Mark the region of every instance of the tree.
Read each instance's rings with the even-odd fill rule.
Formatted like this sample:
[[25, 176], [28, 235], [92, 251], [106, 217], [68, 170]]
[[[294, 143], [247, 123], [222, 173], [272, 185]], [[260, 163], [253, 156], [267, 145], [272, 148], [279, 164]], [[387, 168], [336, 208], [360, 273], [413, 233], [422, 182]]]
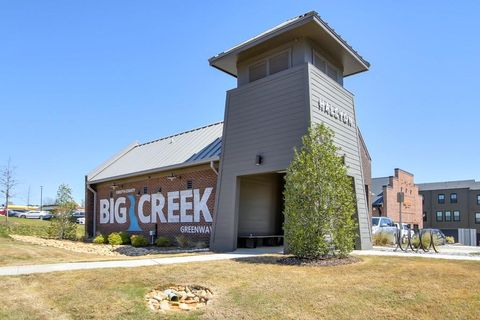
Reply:
[[49, 232], [50, 236], [60, 239], [65, 239], [76, 240], [76, 223], [72, 220], [71, 216], [77, 207], [77, 205], [74, 200], [72, 194], [71, 188], [65, 184], [61, 184], [57, 190], [57, 194], [56, 203], [58, 207], [55, 213], [55, 217], [50, 225]]
[[353, 216], [356, 209], [356, 205], [352, 179], [347, 174], [347, 169], [344, 163], [344, 158], [338, 155], [339, 149], [333, 143], [334, 132], [323, 124], [311, 127], [302, 139], [303, 145], [301, 151], [295, 150], [294, 158], [287, 170], [284, 195], [285, 201], [285, 222], [284, 227], [287, 250], [291, 253], [301, 258], [320, 258], [331, 254], [344, 257], [353, 250], [354, 243], [356, 236], [356, 223]]
[[10, 204], [10, 200], [13, 195], [13, 191], [17, 183], [16, 178], [15, 180], [14, 174], [15, 168], [11, 164], [11, 160], [9, 159], [6, 166], [4, 167], [0, 173], [0, 192], [5, 195], [5, 218], [8, 226], [8, 205]]

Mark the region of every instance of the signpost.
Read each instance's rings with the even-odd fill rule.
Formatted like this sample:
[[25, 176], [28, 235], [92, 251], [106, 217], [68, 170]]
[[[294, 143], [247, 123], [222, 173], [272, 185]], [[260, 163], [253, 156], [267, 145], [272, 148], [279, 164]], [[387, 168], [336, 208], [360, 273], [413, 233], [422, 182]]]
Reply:
[[402, 231], [403, 227], [402, 222], [402, 205], [404, 201], [404, 193], [402, 192], [398, 192], [397, 195], [397, 201], [399, 204], [399, 233], [397, 242], [398, 241], [402, 241]]

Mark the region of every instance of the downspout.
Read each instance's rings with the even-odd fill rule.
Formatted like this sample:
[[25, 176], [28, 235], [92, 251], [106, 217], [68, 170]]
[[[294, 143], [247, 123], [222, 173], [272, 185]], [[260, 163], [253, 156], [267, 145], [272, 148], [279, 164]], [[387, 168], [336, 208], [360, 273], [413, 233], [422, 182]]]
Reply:
[[210, 161], [210, 166], [211, 168], [218, 177], [219, 172], [218, 174], [218, 172], [214, 165], [214, 161]]
[[95, 237], [96, 233], [96, 208], [97, 196], [97, 192], [92, 188], [91, 188], [90, 184], [87, 183], [87, 189], [92, 192], [94, 197], [93, 212], [93, 232], [92, 236]]

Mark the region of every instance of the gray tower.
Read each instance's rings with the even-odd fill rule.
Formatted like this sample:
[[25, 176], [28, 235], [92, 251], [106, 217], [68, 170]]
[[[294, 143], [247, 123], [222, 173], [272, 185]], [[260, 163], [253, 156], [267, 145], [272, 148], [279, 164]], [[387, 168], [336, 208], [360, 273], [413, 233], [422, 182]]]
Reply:
[[238, 78], [237, 88], [227, 91], [224, 127], [213, 229], [211, 239], [211, 248], [216, 251], [229, 251], [236, 248], [239, 237], [251, 235], [258, 236], [282, 235], [283, 218], [283, 176], [293, 156], [293, 149], [301, 147], [301, 138], [312, 123], [324, 123], [335, 131], [335, 144], [340, 147], [354, 183], [357, 201], [358, 236], [357, 249], [371, 249], [371, 239], [367, 206], [359, 147], [359, 141], [353, 95], [343, 88], [343, 77], [369, 70], [369, 64], [314, 12], [309, 13], [289, 20], [237, 46], [210, 59], [210, 65]]

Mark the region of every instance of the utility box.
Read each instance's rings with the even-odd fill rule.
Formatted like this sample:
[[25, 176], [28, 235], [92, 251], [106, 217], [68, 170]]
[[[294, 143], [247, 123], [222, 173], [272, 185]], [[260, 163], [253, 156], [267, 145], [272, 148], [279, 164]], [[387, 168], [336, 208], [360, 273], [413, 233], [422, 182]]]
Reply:
[[461, 228], [459, 229], [458, 230], [458, 242], [461, 244], [469, 246], [476, 246], [477, 244], [476, 229], [465, 229]]

